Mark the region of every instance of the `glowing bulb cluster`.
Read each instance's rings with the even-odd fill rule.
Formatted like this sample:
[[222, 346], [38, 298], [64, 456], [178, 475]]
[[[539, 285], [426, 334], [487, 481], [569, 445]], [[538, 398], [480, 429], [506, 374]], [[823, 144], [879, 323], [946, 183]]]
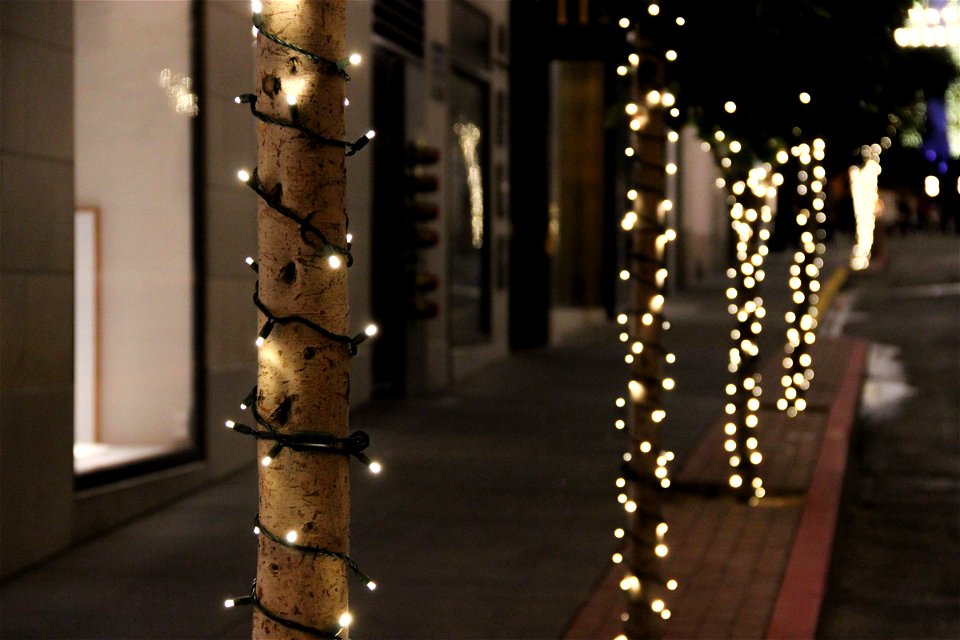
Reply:
[[[630, 554], [618, 550], [612, 554], [612, 562], [628, 564], [619, 587], [628, 594], [630, 606], [667, 620], [671, 614], [664, 601], [667, 591], [656, 577], [638, 573], [627, 557], [644, 565], [665, 559], [669, 551], [665, 539], [667, 526], [657, 514], [660, 506], [654, 501], [641, 507], [636, 496], [649, 495], [647, 486], [661, 490], [670, 487], [669, 465], [674, 458], [673, 452], [660, 450], [660, 433], [667, 418], [662, 397], [677, 386], [674, 378], [664, 375], [663, 366], [675, 363], [675, 356], [663, 350], [662, 335], [670, 326], [663, 316], [667, 307], [666, 288], [669, 275], [665, 257], [668, 246], [677, 239], [677, 232], [668, 225], [676, 207], [671, 198], [648, 186], [628, 184], [620, 226], [629, 240], [628, 265], [619, 271], [618, 280], [628, 286], [631, 311], [617, 315], [616, 321], [620, 328], [619, 337], [625, 348], [624, 361], [631, 368], [626, 392], [614, 402], [622, 415], [613, 422], [616, 430], [630, 430], [630, 449], [623, 456], [625, 473], [616, 480], [618, 502], [625, 512], [631, 533], [620, 527], [614, 532], [615, 538], [626, 541]], [[626, 158], [639, 157], [651, 145], [665, 144], [667, 149], [658, 148], [650, 155], [663, 159], [663, 178], [668, 185], [678, 177], [680, 170], [673, 147], [681, 140], [679, 133], [662, 128], [664, 114], [678, 115], [677, 98], [665, 88], [640, 84], [640, 55], [632, 52], [616, 72], [622, 76], [630, 76], [633, 100], [624, 105], [625, 123], [629, 140], [624, 149]], [[658, 20], [660, 5], [649, 4], [648, 14]], [[668, 50], [663, 54], [668, 62], [677, 60], [677, 51]], [[627, 19], [620, 21], [620, 27], [629, 28], [633, 23]], [[632, 169], [626, 175], [635, 176], [639, 173]], [[662, 132], [666, 140], [655, 141]], [[675, 579], [665, 584], [677, 585]]]
[[861, 151], [863, 156], [863, 166], [850, 166], [849, 174], [855, 219], [855, 242], [851, 252], [850, 267], [855, 270], [864, 270], [869, 266], [873, 248], [876, 220], [882, 209], [882, 205], [878, 193], [878, 177], [881, 173], [880, 160], [881, 145], [864, 146]]
[[960, 6], [955, 2], [942, 3], [943, 7], [923, 6], [931, 4], [916, 2], [908, 12], [908, 17], [905, 26], [895, 29], [893, 34], [896, 44], [901, 47], [956, 48], [960, 47]]
[[796, 160], [798, 201], [800, 205], [795, 221], [800, 231], [800, 246], [794, 253], [794, 261], [790, 268], [788, 283], [793, 305], [786, 314], [787, 330], [783, 363], [784, 372], [781, 378], [781, 396], [777, 401], [777, 408], [793, 418], [807, 407], [804, 396], [814, 375], [809, 347], [815, 342], [815, 331], [818, 325], [819, 278], [823, 263], [822, 255], [826, 249], [822, 243], [826, 233], [819, 226], [827, 220], [824, 210], [826, 171], [821, 163], [825, 157], [825, 142], [818, 138], [810, 144], [803, 143], [792, 148], [790, 153]]
[[[766, 312], [763, 299], [757, 290], [765, 278], [764, 264], [773, 216], [771, 203], [776, 198], [777, 186], [783, 179], [768, 164], [750, 169], [745, 179], [733, 179], [729, 177], [717, 185], [729, 188], [729, 215], [736, 242], [736, 264], [726, 271], [731, 282], [725, 293], [728, 303], [728, 311], [736, 320], [737, 324], [730, 334], [733, 345], [729, 348], [728, 370], [734, 377], [734, 382], [726, 384], [727, 401], [724, 408], [726, 414], [724, 447], [731, 469], [728, 481], [731, 488], [738, 491], [749, 489], [754, 500], [764, 496], [763, 482], [757, 470], [762, 458], [755, 434], [759, 421], [760, 398], [762, 394], [761, 375], [756, 371], [759, 352], [758, 336], [762, 331]], [[721, 142], [726, 137], [717, 131], [714, 138]]]

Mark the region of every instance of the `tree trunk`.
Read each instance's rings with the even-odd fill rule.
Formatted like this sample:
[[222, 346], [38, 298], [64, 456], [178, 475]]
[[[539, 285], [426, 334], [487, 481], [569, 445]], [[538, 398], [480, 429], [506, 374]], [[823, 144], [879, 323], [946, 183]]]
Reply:
[[[349, 348], [298, 322], [275, 325], [259, 351], [257, 410], [281, 433], [320, 431], [342, 438], [347, 436], [349, 395]], [[263, 528], [298, 544], [348, 554], [349, 530], [349, 457], [342, 455], [283, 450], [270, 465], [259, 467], [259, 518]], [[275, 211], [261, 197], [258, 214], [260, 300], [273, 316], [301, 316], [337, 334], [345, 335], [349, 328], [346, 265], [332, 266], [323, 247], [305, 240], [298, 225]], [[284, 206], [306, 218], [334, 244], [346, 246], [345, 185], [345, 153], [342, 147], [314, 142], [295, 129], [259, 121], [258, 126], [258, 178], [264, 190]], [[260, 535], [256, 594], [263, 608], [289, 621], [335, 633], [348, 606], [346, 564], [335, 557], [303, 553]], [[275, 117], [295, 121], [323, 136], [341, 141], [344, 135], [344, 80], [334, 69], [260, 35], [257, 44], [257, 109]], [[306, 50], [335, 62], [344, 58], [345, 0], [263, 0], [263, 28]], [[253, 638], [309, 638], [315, 636], [274, 621], [259, 609], [254, 614]], [[259, 456], [268, 456], [274, 442], [259, 440]], [[296, 108], [288, 104], [288, 96], [296, 97]], [[268, 318], [261, 312], [261, 327]]]
[[758, 339], [766, 312], [758, 288], [764, 277], [763, 263], [766, 255], [772, 211], [768, 203], [771, 186], [766, 169], [755, 168], [741, 181], [728, 175], [726, 182], [730, 189], [731, 223], [736, 243], [736, 264], [727, 272], [733, 282], [727, 291], [730, 312], [738, 322], [731, 335], [734, 345], [730, 351], [729, 369], [736, 382], [727, 385], [728, 401], [725, 408], [727, 419], [724, 426], [726, 437], [725, 446], [731, 468], [729, 485], [742, 500], [754, 504], [766, 494], [759, 469], [762, 459], [759, 446], [759, 413], [762, 382], [758, 368], [759, 352]]
[[818, 324], [819, 276], [823, 263], [821, 256], [825, 246], [821, 243], [826, 233], [819, 227], [825, 220], [823, 209], [825, 193], [825, 171], [822, 165], [825, 153], [825, 145], [823, 139], [815, 139], [812, 146], [806, 143], [794, 146], [792, 150], [793, 161], [789, 167], [797, 172], [797, 200], [799, 204], [795, 216], [796, 223], [800, 232], [799, 243], [794, 250], [794, 263], [791, 267], [789, 283], [793, 305], [786, 315], [787, 329], [784, 361], [784, 374], [781, 380], [782, 395], [777, 402], [777, 408], [794, 418], [807, 407], [805, 394], [814, 375], [810, 347], [815, 341], [815, 331]]
[[631, 371], [627, 411], [630, 441], [623, 474], [629, 483], [628, 499], [625, 505], [628, 519], [626, 553], [627, 569], [621, 586], [627, 595], [628, 608], [624, 628], [625, 636], [630, 639], [661, 637], [667, 615], [662, 565], [666, 547], [662, 546], [665, 530], [660, 493], [668, 482], [664, 474], [666, 463], [662, 449], [661, 423], [665, 415], [663, 408], [663, 364], [666, 352], [663, 346], [663, 289], [666, 275], [664, 253], [669, 237], [665, 226], [666, 130], [664, 109], [659, 97], [663, 87], [662, 52], [658, 52], [648, 35], [638, 28], [631, 36], [636, 50], [642, 53], [632, 73], [630, 115], [634, 164], [629, 179], [628, 203], [631, 209], [624, 218], [622, 226], [630, 235], [627, 275], [631, 282], [631, 309], [624, 319], [629, 334], [628, 349]]

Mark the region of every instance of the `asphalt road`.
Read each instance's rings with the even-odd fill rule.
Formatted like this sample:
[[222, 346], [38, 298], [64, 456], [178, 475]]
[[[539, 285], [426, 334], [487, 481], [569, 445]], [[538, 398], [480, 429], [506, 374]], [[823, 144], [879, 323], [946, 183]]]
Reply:
[[912, 235], [890, 239], [888, 265], [877, 273], [854, 274], [837, 304], [844, 321], [836, 326], [846, 334], [866, 337], [872, 343], [856, 435], [852, 446], [833, 557], [834, 562], [821, 615], [818, 638], [960, 638], [960, 237], [937, 235]]

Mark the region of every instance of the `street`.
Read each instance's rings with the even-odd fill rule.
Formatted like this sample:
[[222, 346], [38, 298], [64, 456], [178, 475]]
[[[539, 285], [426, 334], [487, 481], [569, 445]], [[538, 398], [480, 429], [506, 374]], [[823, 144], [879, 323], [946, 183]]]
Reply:
[[842, 332], [867, 338], [871, 343], [859, 421], [852, 446], [833, 557], [834, 563], [822, 612], [818, 638], [960, 638], [960, 377], [960, 245], [956, 236], [914, 235], [890, 239], [888, 266], [876, 273], [853, 274], [839, 304], [847, 320]]

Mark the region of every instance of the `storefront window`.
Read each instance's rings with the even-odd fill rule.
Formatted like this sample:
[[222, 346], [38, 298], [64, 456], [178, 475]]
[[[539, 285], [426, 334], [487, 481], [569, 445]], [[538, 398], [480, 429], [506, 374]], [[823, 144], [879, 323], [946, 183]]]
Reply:
[[197, 102], [191, 79], [191, 2], [184, 0], [157, 2], [123, 2], [88, 0], [75, 2], [75, 191], [76, 195], [75, 432], [74, 466], [80, 476], [194, 448], [195, 354], [193, 349], [194, 309], [192, 243], [192, 119], [197, 113]]

